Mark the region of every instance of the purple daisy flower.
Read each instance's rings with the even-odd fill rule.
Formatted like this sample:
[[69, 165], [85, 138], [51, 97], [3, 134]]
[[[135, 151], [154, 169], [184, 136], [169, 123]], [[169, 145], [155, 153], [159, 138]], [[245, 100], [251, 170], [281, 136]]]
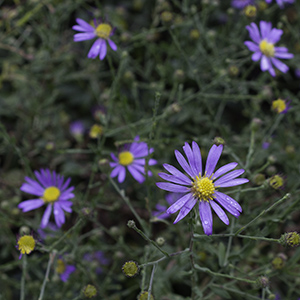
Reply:
[[272, 29], [272, 22], [260, 21], [260, 33], [256, 24], [252, 22], [250, 26], [246, 26], [246, 28], [249, 32], [251, 39], [255, 42], [249, 41], [244, 42], [250, 51], [253, 51], [252, 60], [255, 61], [261, 60], [260, 65], [261, 69], [263, 72], [268, 70], [270, 74], [274, 77], [276, 75], [274, 70], [273, 65], [278, 69], [284, 73], [286, 73], [289, 69], [289, 67], [276, 58], [285, 59], [290, 59], [294, 57], [294, 54], [288, 53], [288, 49], [285, 47], [275, 47], [274, 44], [278, 42], [283, 32], [282, 30], [275, 28]]
[[247, 6], [249, 5], [253, 5], [254, 4], [254, 0], [232, 0], [231, 2], [231, 6], [238, 9], [242, 10], [243, 9]]
[[[133, 143], [125, 145], [121, 152], [120, 151], [117, 158], [112, 152], [110, 157], [115, 161], [110, 163], [110, 165], [113, 169], [110, 175], [112, 178], [118, 176], [119, 183], [121, 183], [125, 180], [126, 174], [126, 167], [128, 170], [134, 178], [136, 180], [141, 184], [145, 179], [144, 175], [145, 173], [145, 164], [146, 162], [145, 157], [152, 153], [153, 153], [154, 149], [152, 148], [149, 149], [147, 143], [143, 142], [139, 142], [139, 136], [136, 136]], [[157, 163], [157, 161], [153, 159], [149, 159], [148, 165], [153, 165]], [[152, 176], [151, 171], [148, 171], [148, 176]]]
[[81, 140], [83, 136], [85, 129], [85, 127], [82, 121], [78, 120], [71, 123], [69, 129], [72, 136], [77, 140]]
[[[284, 3], [286, 3], [290, 4], [294, 3], [294, 0], [276, 0], [276, 1], [280, 8], [283, 8], [284, 7]], [[266, 0], [266, 4], [267, 2], [268, 4], [272, 2], [272, 0]]]
[[177, 160], [188, 176], [181, 172], [173, 166], [168, 164], [162, 165], [171, 174], [161, 173], [157, 174], [162, 178], [171, 182], [160, 182], [156, 183], [159, 188], [167, 191], [179, 193], [184, 193], [184, 195], [172, 205], [168, 208], [167, 213], [171, 214], [180, 211], [174, 222], [174, 224], [184, 218], [199, 200], [199, 213], [205, 235], [211, 235], [213, 223], [211, 207], [215, 211], [219, 218], [227, 225], [229, 224], [229, 219], [221, 207], [217, 203], [217, 202], [230, 213], [236, 217], [238, 217], [242, 211], [241, 206], [231, 197], [218, 191], [217, 188], [222, 187], [230, 187], [240, 185], [248, 182], [250, 180], [243, 178], [235, 178], [244, 173], [244, 169], [235, 170], [231, 172], [238, 164], [234, 162], [224, 165], [215, 172], [214, 171], [223, 150], [223, 145], [213, 145], [208, 154], [205, 171], [202, 171], [202, 161], [200, 149], [197, 143], [192, 141], [192, 149], [187, 142], [183, 147], [184, 152], [187, 158], [187, 161], [179, 151], [175, 149], [175, 155]]
[[272, 101], [272, 109], [279, 114], [286, 114], [291, 107], [290, 104], [291, 101], [289, 101], [279, 98], [279, 99]]
[[64, 211], [71, 213], [72, 211], [71, 206], [74, 204], [68, 200], [74, 197], [74, 193], [70, 193], [74, 190], [74, 187], [68, 187], [71, 179], [69, 177], [64, 183], [64, 177], [58, 174], [54, 171], [51, 173], [49, 169], [41, 169], [40, 172], [36, 171], [34, 173], [38, 181], [32, 179], [28, 177], [24, 177], [26, 182], [20, 187], [21, 191], [38, 196], [38, 199], [34, 199], [23, 201], [17, 206], [24, 211], [22, 212], [27, 212], [38, 208], [44, 205], [47, 205], [46, 209], [42, 218], [41, 224], [41, 228], [45, 228], [48, 224], [51, 213], [53, 206], [53, 210], [55, 221], [58, 227], [61, 227], [65, 222], [65, 218]]
[[76, 269], [75, 265], [67, 265], [64, 260], [63, 260], [61, 256], [57, 261], [56, 271], [59, 275], [62, 281], [65, 282], [67, 281], [71, 273], [73, 273]]
[[107, 51], [107, 47], [106, 40], [113, 51], [117, 51], [117, 46], [110, 38], [114, 33], [114, 29], [107, 23], [103, 23], [97, 24], [94, 19], [95, 28], [83, 20], [77, 17], [77, 25], [73, 26], [72, 29], [81, 32], [74, 35], [74, 41], [77, 42], [93, 39], [97, 37], [99, 38], [95, 41], [90, 50], [87, 57], [94, 59], [99, 55], [100, 60], [103, 60], [105, 58]]

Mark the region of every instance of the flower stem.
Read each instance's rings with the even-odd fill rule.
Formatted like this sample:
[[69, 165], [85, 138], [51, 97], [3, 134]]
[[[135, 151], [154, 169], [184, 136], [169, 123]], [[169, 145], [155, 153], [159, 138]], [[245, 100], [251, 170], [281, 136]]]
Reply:
[[151, 295], [152, 287], [154, 276], [156, 265], [157, 264], [154, 264], [152, 270], [150, 279], [148, 291], [148, 295], [147, 300], [150, 300], [151, 299]]
[[20, 300], [25, 300], [25, 281], [27, 266], [27, 256], [28, 255], [24, 254], [22, 256], [22, 272], [21, 283]]

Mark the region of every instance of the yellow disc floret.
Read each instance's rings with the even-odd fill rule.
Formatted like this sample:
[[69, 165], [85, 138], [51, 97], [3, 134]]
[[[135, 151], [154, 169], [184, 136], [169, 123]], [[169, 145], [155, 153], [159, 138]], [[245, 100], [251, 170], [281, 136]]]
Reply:
[[21, 254], [29, 254], [34, 250], [36, 243], [34, 237], [30, 235], [25, 235], [20, 238], [19, 239], [17, 243], [18, 245], [18, 250], [20, 250]]
[[199, 200], [203, 200], [208, 201], [213, 199], [213, 195], [215, 190], [215, 186], [213, 182], [210, 178], [206, 177], [201, 177], [200, 173], [198, 177], [197, 175], [194, 179], [194, 182], [192, 182], [192, 188], [193, 196], [198, 198]]
[[282, 113], [287, 108], [285, 100], [279, 99], [272, 101], [272, 109], [278, 113]]
[[57, 261], [56, 272], [59, 274], [63, 274], [65, 272], [66, 266], [63, 260], [62, 259], [58, 259]]
[[47, 203], [52, 203], [58, 200], [58, 199], [60, 195], [60, 190], [56, 187], [52, 186], [47, 188], [46, 188], [43, 195], [42, 199]]
[[129, 165], [133, 162], [134, 158], [133, 154], [131, 152], [127, 151], [122, 151], [124, 152], [119, 153], [118, 157], [119, 159], [119, 163], [124, 166], [128, 166]]
[[109, 24], [103, 23], [99, 25], [98, 25], [96, 29], [95, 30], [95, 34], [99, 37], [104, 39], [108, 39], [111, 33], [112, 29], [112, 28]]
[[273, 57], [275, 53], [275, 49], [273, 44], [266, 41], [267, 40], [262, 40], [259, 45], [259, 47], [261, 51], [265, 56], [269, 57]]

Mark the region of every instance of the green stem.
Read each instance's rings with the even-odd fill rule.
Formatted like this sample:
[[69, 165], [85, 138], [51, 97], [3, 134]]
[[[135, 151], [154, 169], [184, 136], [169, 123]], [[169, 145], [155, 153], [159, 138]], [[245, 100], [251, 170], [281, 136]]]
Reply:
[[27, 266], [27, 256], [28, 255], [24, 254], [22, 256], [22, 270], [21, 285], [20, 300], [25, 300], [25, 281]]
[[152, 285], [153, 283], [154, 275], [156, 267], [156, 264], [154, 264], [152, 270], [150, 279], [148, 291], [148, 295], [147, 300], [150, 300], [151, 298]]
[[133, 225], [132, 228], [138, 233], [147, 241], [149, 242], [155, 247], [163, 254], [167, 257], [171, 256], [170, 255], [159, 247], [156, 242], [152, 240], [142, 231], [135, 226], [137, 225]]
[[200, 267], [199, 265], [195, 264], [195, 269], [196, 269], [203, 272], [207, 273], [213, 276], [226, 278], [235, 280], [240, 281], [247, 282], [245, 283], [255, 284], [256, 281], [247, 279], [245, 278], [236, 277], [234, 276], [220, 273], [214, 272], [207, 268]]
[[49, 258], [47, 267], [46, 272], [43, 283], [41, 289], [40, 294], [38, 300], [42, 300], [43, 298], [46, 285], [49, 280], [49, 275], [51, 267], [52, 264], [54, 260], [56, 255], [56, 251], [52, 251], [54, 252], [49, 253]]
[[255, 136], [255, 131], [256, 130], [252, 129], [251, 130], [250, 145], [246, 160], [245, 168], [247, 171], [250, 165], [251, 161], [251, 159], [252, 157], [254, 152]]
[[249, 226], [253, 223], [259, 218], [274, 208], [278, 205], [280, 204], [288, 198], [290, 197], [290, 195], [288, 192], [287, 194], [276, 202], [271, 206], [268, 208], [264, 210], [257, 216], [247, 224], [238, 230], [235, 234], [236, 235], [243, 231]]

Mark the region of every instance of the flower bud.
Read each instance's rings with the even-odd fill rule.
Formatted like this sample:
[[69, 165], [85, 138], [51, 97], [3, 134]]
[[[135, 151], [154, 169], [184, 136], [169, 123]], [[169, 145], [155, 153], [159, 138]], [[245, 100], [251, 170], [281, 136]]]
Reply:
[[256, 281], [256, 285], [260, 288], [265, 288], [269, 286], [269, 279], [265, 276], [260, 276]]
[[219, 137], [215, 137], [213, 141], [214, 144], [218, 146], [221, 145], [225, 145], [225, 140], [223, 138]]
[[130, 278], [136, 276], [139, 272], [139, 266], [137, 262], [133, 261], [126, 261], [122, 267], [122, 270], [125, 276]]
[[300, 235], [296, 232], [288, 232], [283, 234], [280, 239], [280, 243], [284, 246], [289, 247], [298, 247], [300, 243]]
[[259, 173], [254, 176], [254, 180], [255, 184], [261, 186], [259, 185], [263, 185], [266, 179], [264, 174]]
[[[137, 300], [148, 300], [148, 292], [144, 291], [145, 292], [142, 292], [138, 295]], [[153, 295], [150, 295], [150, 300], [154, 300], [154, 299]]]
[[97, 294], [97, 290], [95, 286], [89, 284], [83, 288], [82, 293], [85, 298], [92, 298], [96, 296]]
[[159, 246], [163, 246], [165, 243], [165, 239], [162, 237], [158, 237], [156, 240], [156, 242], [158, 245]]
[[285, 254], [281, 253], [277, 255], [272, 261], [272, 265], [274, 269], [279, 270], [283, 268], [287, 259], [287, 256]]
[[130, 228], [132, 228], [136, 226], [134, 221], [133, 220], [129, 220], [127, 223], [127, 226]]

